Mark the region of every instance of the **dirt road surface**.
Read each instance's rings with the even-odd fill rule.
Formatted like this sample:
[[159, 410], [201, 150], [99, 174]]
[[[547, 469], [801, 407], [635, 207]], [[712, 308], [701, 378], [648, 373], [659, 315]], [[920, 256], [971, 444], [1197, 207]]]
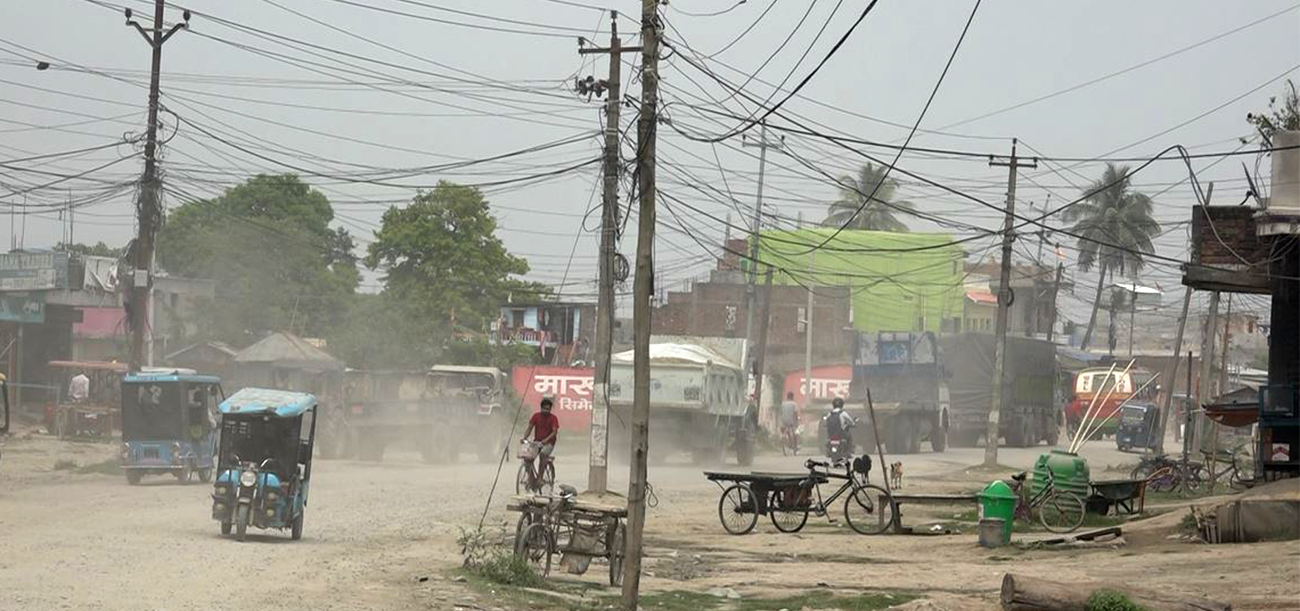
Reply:
[[[117, 444], [59, 442], [43, 435], [21, 431], [7, 440], [0, 469], [0, 609], [139, 611], [223, 610], [492, 609], [522, 608], [454, 575], [461, 559], [455, 541], [460, 528], [476, 524], [487, 501], [495, 466], [465, 461], [456, 465], [424, 465], [416, 454], [393, 452], [383, 464], [317, 460], [303, 541], [291, 542], [285, 532], [259, 532], [243, 545], [221, 535], [210, 515], [209, 487], [157, 476], [136, 487], [108, 472]], [[1137, 583], [1234, 601], [1238, 609], [1300, 609], [1300, 547], [1292, 543], [1208, 547], [1167, 539], [1168, 528], [1123, 548], [1099, 547], [1066, 551], [984, 550], [975, 546], [975, 535], [862, 537], [815, 516], [799, 535], [781, 535], [764, 519], [750, 536], [735, 537], [724, 534], [717, 519], [718, 489], [701, 477], [699, 467], [673, 462], [650, 468], [659, 504], [649, 514], [646, 591], [691, 591], [730, 588], [749, 598], [812, 590], [901, 592], [930, 599], [932, 609], [994, 609], [1000, 576], [1010, 570], [1046, 577]], [[966, 469], [982, 460], [981, 448], [904, 456], [906, 491], [946, 492], [977, 489], [996, 475]], [[1136, 462], [1136, 458], [1098, 442], [1084, 450], [1095, 473]], [[562, 452], [558, 479], [582, 488], [586, 482], [585, 446]], [[513, 490], [513, 463], [508, 463], [486, 519], [490, 528], [509, 522], [504, 501]], [[1000, 463], [1026, 470], [1044, 449], [1002, 449]], [[804, 457], [760, 456], [754, 470], [798, 470]], [[586, 576], [564, 578], [589, 585], [594, 596], [615, 593], [601, 585], [606, 568], [596, 563]], [[917, 524], [969, 509], [954, 507], [905, 514]], [[624, 470], [616, 469], [611, 489], [625, 490]]]

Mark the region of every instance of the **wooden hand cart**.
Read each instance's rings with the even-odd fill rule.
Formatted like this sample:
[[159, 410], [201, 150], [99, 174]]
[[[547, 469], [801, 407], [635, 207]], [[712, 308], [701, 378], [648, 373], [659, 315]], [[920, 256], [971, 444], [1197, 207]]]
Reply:
[[518, 495], [513, 497], [507, 506], [507, 510], [521, 512], [516, 527], [514, 553], [528, 562], [540, 576], [545, 577], [550, 573], [554, 556], [559, 554], [558, 564], [572, 574], [585, 574], [593, 558], [603, 558], [608, 562], [610, 586], [621, 586], [624, 548], [626, 507], [569, 496]]
[[[729, 534], [742, 535], [754, 530], [759, 515], [768, 515], [777, 531], [788, 533], [798, 532], [805, 526], [810, 513], [830, 518], [829, 510], [838, 498], [845, 495], [844, 516], [850, 527], [861, 534], [879, 534], [885, 532], [894, 521], [894, 506], [887, 491], [868, 482], [865, 472], [853, 471], [850, 465], [844, 465], [844, 473], [835, 472], [828, 463], [809, 460], [805, 464], [808, 469], [807, 473], [748, 473], [704, 472], [705, 477], [719, 486], [722, 490], [718, 508], [719, 520]], [[843, 482], [833, 494], [823, 499], [820, 485], [837, 479]]]

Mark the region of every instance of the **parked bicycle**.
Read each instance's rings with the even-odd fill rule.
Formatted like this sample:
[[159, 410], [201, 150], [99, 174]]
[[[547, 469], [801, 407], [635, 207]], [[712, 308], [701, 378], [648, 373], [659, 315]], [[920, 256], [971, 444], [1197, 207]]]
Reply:
[[1230, 488], [1239, 490], [1249, 487], [1253, 481], [1253, 468], [1250, 463], [1249, 456], [1238, 447], [1232, 451], [1220, 455], [1215, 462], [1215, 471], [1212, 476], [1208, 467], [1202, 462], [1178, 459], [1162, 454], [1143, 456], [1136, 467], [1130, 472], [1130, 478], [1146, 480], [1148, 489], [1157, 492], [1171, 492], [1180, 489], [1184, 494], [1195, 495], [1207, 489], [1211, 480], [1225, 481]]
[[536, 494], [549, 495], [554, 491], [555, 473], [553, 457], [541, 455], [542, 443], [526, 440], [521, 443], [520, 451], [518, 456], [521, 462], [516, 479], [516, 494], [531, 493]]
[[1086, 509], [1084, 500], [1071, 492], [1058, 489], [1055, 484], [1056, 478], [1052, 469], [1048, 466], [1046, 480], [1042, 489], [1037, 494], [1027, 495], [1024, 491], [1024, 485], [1027, 475], [1024, 471], [1013, 476], [1012, 491], [1017, 495], [1018, 500], [1014, 515], [1016, 519], [1031, 521], [1035, 512], [1041, 524], [1050, 532], [1061, 534], [1073, 532], [1081, 526], [1084, 520]]

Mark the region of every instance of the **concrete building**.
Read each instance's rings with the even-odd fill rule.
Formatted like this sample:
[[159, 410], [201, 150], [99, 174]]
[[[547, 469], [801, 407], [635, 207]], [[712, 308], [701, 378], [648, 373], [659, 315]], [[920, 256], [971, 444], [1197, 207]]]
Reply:
[[539, 350], [545, 362], [556, 364], [593, 363], [595, 358], [590, 349], [595, 339], [595, 304], [578, 302], [547, 302], [512, 302], [501, 305], [497, 320], [491, 323], [489, 341], [494, 344], [523, 344], [535, 347]]

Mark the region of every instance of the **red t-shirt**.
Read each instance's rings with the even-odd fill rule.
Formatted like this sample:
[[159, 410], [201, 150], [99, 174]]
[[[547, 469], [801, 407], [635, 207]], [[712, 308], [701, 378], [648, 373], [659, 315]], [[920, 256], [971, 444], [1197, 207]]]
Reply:
[[[532, 415], [529, 422], [534, 430], [534, 437], [535, 441], [542, 442], [548, 439], [557, 430], [559, 425], [557, 417], [552, 413], [548, 412], [538, 411]], [[555, 441], [551, 439], [551, 444]]]

